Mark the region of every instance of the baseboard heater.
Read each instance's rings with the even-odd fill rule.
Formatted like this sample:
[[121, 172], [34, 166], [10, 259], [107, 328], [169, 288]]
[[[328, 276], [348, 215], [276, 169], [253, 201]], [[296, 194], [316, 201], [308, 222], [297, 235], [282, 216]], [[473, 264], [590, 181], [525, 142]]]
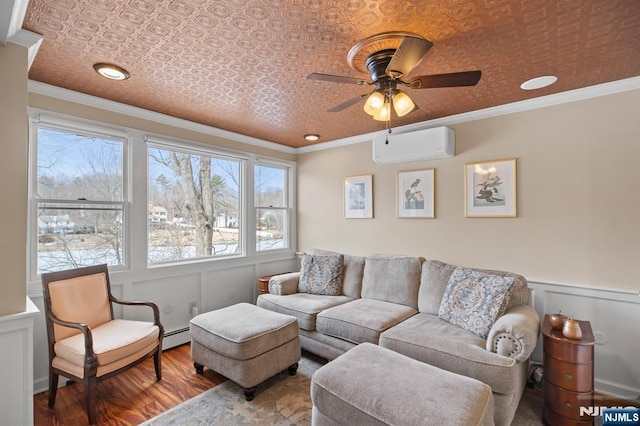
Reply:
[[165, 338], [177, 335], [181, 333], [184, 333], [189, 331], [189, 327], [185, 327], [180, 329], [164, 333], [164, 338]]
[[184, 344], [190, 342], [189, 326], [175, 330], [164, 333], [163, 346], [163, 350], [169, 349], [173, 347], [179, 346]]

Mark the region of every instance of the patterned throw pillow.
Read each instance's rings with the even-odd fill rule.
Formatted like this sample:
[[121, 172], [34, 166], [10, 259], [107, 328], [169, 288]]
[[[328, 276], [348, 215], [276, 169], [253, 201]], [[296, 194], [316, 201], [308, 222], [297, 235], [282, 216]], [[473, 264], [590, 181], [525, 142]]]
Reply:
[[302, 258], [301, 267], [301, 274], [298, 286], [298, 291], [304, 293], [323, 295], [330, 295], [334, 296], [341, 295], [344, 259], [344, 255], [316, 255], [304, 254]]
[[450, 323], [473, 333], [485, 339], [494, 323], [506, 311], [511, 295], [511, 289], [515, 281], [515, 277], [503, 277], [483, 272], [477, 270], [457, 267], [454, 271], [449, 280], [439, 308], [439, 317]]

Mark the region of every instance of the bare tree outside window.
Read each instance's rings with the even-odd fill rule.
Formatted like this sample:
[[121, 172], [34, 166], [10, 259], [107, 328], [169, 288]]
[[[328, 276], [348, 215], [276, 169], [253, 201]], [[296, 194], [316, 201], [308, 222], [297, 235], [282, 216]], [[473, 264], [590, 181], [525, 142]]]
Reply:
[[227, 255], [240, 253], [240, 229], [239, 225], [240, 205], [240, 160], [227, 159], [151, 146], [148, 151], [149, 171], [149, 193], [148, 250], [150, 263], [170, 262], [188, 259]]
[[37, 178], [35, 190], [38, 213], [37, 254], [37, 273], [61, 270], [106, 263], [112, 266], [124, 266], [124, 244], [125, 198], [123, 174], [124, 164], [124, 141], [114, 140], [88, 135], [81, 135], [68, 131], [37, 128]]

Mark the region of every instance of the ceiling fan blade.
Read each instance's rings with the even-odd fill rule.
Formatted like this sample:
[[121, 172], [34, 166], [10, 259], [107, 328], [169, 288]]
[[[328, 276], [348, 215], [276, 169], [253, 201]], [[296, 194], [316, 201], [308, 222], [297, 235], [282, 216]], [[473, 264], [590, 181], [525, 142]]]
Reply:
[[481, 70], [471, 71], [450, 73], [420, 76], [411, 80], [407, 85], [413, 88], [419, 89], [448, 87], [469, 86], [475, 86], [479, 81], [481, 77]]
[[310, 73], [306, 78], [310, 80], [316, 80], [333, 82], [342, 83], [362, 85], [368, 85], [369, 83], [361, 79], [350, 77], [333, 75], [320, 73]]
[[355, 98], [353, 98], [331, 108], [331, 109], [327, 110], [327, 112], [338, 112], [343, 110], [351, 106], [356, 104], [369, 95], [368, 92], [367, 94], [361, 95]]
[[406, 36], [399, 45], [387, 67], [385, 73], [393, 77], [400, 77], [404, 75], [408, 75], [420, 62], [424, 56], [433, 45], [431, 42], [425, 39], [421, 38]]

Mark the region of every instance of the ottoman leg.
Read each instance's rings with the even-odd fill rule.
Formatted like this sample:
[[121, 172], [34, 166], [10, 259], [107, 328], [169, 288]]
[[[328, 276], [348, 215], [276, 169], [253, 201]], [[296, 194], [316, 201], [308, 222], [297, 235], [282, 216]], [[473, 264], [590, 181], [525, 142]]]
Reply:
[[196, 363], [194, 361], [194, 365], [197, 374], [203, 374], [204, 370], [204, 366], [202, 364]]
[[244, 394], [247, 401], [252, 401], [254, 398], [256, 387], [254, 386], [255, 387], [245, 388], [244, 389]]
[[296, 363], [288, 367], [288, 372], [290, 376], [296, 375], [297, 370], [298, 366], [298, 363]]

